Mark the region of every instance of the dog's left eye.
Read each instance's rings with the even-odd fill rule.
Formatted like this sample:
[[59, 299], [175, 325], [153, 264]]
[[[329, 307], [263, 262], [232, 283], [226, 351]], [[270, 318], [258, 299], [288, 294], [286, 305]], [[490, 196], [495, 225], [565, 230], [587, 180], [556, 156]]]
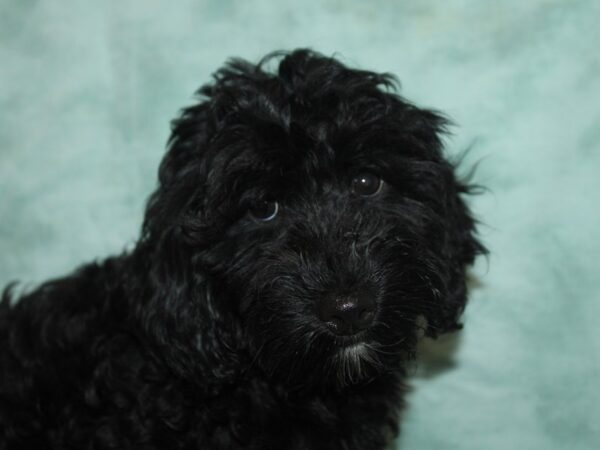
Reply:
[[254, 203], [249, 209], [250, 214], [256, 219], [260, 221], [269, 221], [273, 219], [277, 216], [279, 209], [278, 202], [274, 201], [261, 200]]
[[352, 191], [356, 194], [365, 197], [369, 197], [378, 194], [381, 190], [383, 183], [381, 178], [369, 172], [364, 172], [366, 173], [361, 173], [352, 178], [351, 185]]

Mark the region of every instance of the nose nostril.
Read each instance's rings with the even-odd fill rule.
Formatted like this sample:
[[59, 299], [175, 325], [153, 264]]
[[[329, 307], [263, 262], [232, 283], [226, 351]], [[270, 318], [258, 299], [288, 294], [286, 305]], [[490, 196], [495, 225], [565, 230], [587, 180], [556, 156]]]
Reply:
[[360, 314], [358, 319], [362, 322], [370, 322], [372, 321], [374, 317], [374, 313], [372, 309], [363, 309]]
[[341, 318], [334, 316], [329, 319], [326, 323], [326, 324], [333, 332], [338, 333], [344, 328], [344, 322]]

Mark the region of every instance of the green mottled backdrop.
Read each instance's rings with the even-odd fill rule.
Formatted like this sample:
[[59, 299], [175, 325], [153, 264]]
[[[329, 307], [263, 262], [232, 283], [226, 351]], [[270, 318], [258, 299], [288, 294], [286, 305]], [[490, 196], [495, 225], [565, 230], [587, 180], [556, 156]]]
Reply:
[[430, 449], [483, 450], [508, 449], [551, 450], [600, 448], [600, 268], [600, 1], [473, 1], [328, 0], [319, 2], [226, 0], [204, 1], [102, 1], [0, 0], [0, 284], [16, 279], [32, 283], [67, 272], [78, 263], [121, 250], [135, 241], [146, 196], [154, 186], [156, 170], [168, 135], [168, 123], [180, 107], [191, 102], [191, 94], [229, 56], [236, 55], [255, 60], [270, 50], [309, 46], [363, 68], [397, 73], [402, 82], [402, 93], [419, 104], [443, 109], [458, 123], [447, 147], [452, 154], [473, 146], [466, 162], [481, 161], [475, 180], [490, 189], [472, 203], [483, 224], [480, 232], [492, 252], [488, 262], [482, 260], [475, 270], [479, 279], [466, 315], [467, 329], [446, 348], [435, 347], [415, 370], [403, 434], [397, 444], [405, 450]]

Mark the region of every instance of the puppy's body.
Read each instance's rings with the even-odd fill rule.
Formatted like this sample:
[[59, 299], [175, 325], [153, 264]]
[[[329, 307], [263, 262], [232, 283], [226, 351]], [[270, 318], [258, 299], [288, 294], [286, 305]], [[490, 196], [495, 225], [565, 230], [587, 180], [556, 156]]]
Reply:
[[234, 61], [216, 74], [214, 83], [201, 88], [202, 102], [185, 110], [174, 126], [170, 145], [159, 174], [159, 187], [149, 201], [141, 237], [133, 252], [82, 268], [69, 277], [46, 283], [11, 306], [10, 290], [6, 291], [0, 309], [0, 449], [131, 448], [382, 449], [397, 428], [397, 413], [402, 401], [403, 365], [414, 352], [421, 317], [426, 319], [425, 332], [432, 335], [455, 329], [465, 301], [465, 268], [483, 248], [473, 236], [474, 223], [460, 196], [467, 188], [455, 180], [452, 166], [442, 157], [439, 136], [445, 121], [433, 112], [416, 108], [388, 91], [389, 76], [348, 69], [338, 62], [307, 51], [296, 51], [282, 58], [276, 75], [242, 61]]
[[127, 267], [130, 257], [87, 266], [72, 277], [48, 283], [8, 311], [5, 303], [0, 316], [0, 336], [2, 376], [0, 390], [0, 449], [51, 449], [203, 448], [227, 449], [244, 448], [380, 448], [395, 426], [394, 414], [399, 405], [397, 375], [389, 374], [366, 385], [350, 387], [344, 393], [313, 388], [297, 391], [265, 377], [243, 349], [226, 348], [228, 336], [219, 336], [219, 330], [207, 330], [202, 337], [209, 353], [199, 357], [180, 374], [175, 374], [154, 342], [149, 342], [131, 303], [137, 287], [131, 286]]

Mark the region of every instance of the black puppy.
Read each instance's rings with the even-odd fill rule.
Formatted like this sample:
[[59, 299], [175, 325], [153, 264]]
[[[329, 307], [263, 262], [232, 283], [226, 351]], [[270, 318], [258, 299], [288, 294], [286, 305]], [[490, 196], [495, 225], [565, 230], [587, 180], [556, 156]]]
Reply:
[[[396, 431], [403, 390], [403, 366], [413, 356], [420, 329], [431, 337], [455, 329], [466, 300], [465, 268], [483, 248], [474, 235], [474, 222], [461, 197], [470, 188], [456, 179], [453, 165], [443, 158], [440, 139], [447, 121], [432, 111], [417, 108], [393, 93], [392, 76], [350, 69], [335, 60], [303, 49], [284, 55], [272, 55], [256, 66], [236, 59], [217, 72], [212, 83], [200, 88], [200, 102], [175, 119], [167, 153], [160, 167], [158, 188], [149, 200], [140, 239], [132, 252], [82, 267], [72, 275], [46, 283], [18, 300], [7, 288], [0, 306], [0, 449], [381, 449]], [[274, 59], [280, 62], [274, 74], [265, 69]]]

